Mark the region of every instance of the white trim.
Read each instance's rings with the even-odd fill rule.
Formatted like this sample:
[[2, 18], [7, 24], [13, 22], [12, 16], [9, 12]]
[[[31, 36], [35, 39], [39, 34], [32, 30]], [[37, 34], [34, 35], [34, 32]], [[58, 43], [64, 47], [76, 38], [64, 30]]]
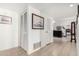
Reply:
[[[27, 51], [28, 55], [32, 54], [33, 53], [46, 46], [48, 44], [47, 42], [47, 44], [36, 49], [31, 51]], [[53, 41], [49, 42], [49, 43], [53, 43]]]

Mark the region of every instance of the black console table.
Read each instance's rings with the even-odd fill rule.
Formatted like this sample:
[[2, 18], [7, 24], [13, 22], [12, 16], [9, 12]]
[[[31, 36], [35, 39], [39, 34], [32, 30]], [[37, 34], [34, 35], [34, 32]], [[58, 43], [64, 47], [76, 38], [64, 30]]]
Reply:
[[62, 31], [60, 31], [54, 30], [53, 32], [53, 36], [56, 37], [62, 37]]

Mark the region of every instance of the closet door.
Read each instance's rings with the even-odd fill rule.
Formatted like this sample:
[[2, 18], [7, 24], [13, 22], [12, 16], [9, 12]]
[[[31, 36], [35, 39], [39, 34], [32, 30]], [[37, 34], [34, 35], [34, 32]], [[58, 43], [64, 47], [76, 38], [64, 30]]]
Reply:
[[26, 50], [27, 48], [27, 13], [24, 13], [21, 17], [21, 34], [20, 32], [21, 36], [21, 47]]

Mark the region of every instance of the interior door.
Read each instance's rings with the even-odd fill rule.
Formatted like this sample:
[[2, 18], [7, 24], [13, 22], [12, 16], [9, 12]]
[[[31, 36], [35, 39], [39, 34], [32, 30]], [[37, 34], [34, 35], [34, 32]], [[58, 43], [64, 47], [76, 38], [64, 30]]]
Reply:
[[19, 40], [21, 40], [20, 43], [22, 48], [26, 49], [27, 47], [27, 13], [25, 12], [21, 17], [21, 25], [20, 29], [21, 27], [20, 34], [21, 39]]

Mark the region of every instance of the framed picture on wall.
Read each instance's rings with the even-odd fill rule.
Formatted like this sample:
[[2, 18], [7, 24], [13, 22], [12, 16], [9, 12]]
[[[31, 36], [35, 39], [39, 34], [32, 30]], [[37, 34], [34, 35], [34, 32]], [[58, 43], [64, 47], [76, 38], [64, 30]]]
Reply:
[[44, 17], [37, 15], [33, 13], [32, 14], [32, 29], [44, 29]]
[[0, 24], [11, 24], [12, 22], [12, 17], [7, 16], [3, 15], [0, 15]]

